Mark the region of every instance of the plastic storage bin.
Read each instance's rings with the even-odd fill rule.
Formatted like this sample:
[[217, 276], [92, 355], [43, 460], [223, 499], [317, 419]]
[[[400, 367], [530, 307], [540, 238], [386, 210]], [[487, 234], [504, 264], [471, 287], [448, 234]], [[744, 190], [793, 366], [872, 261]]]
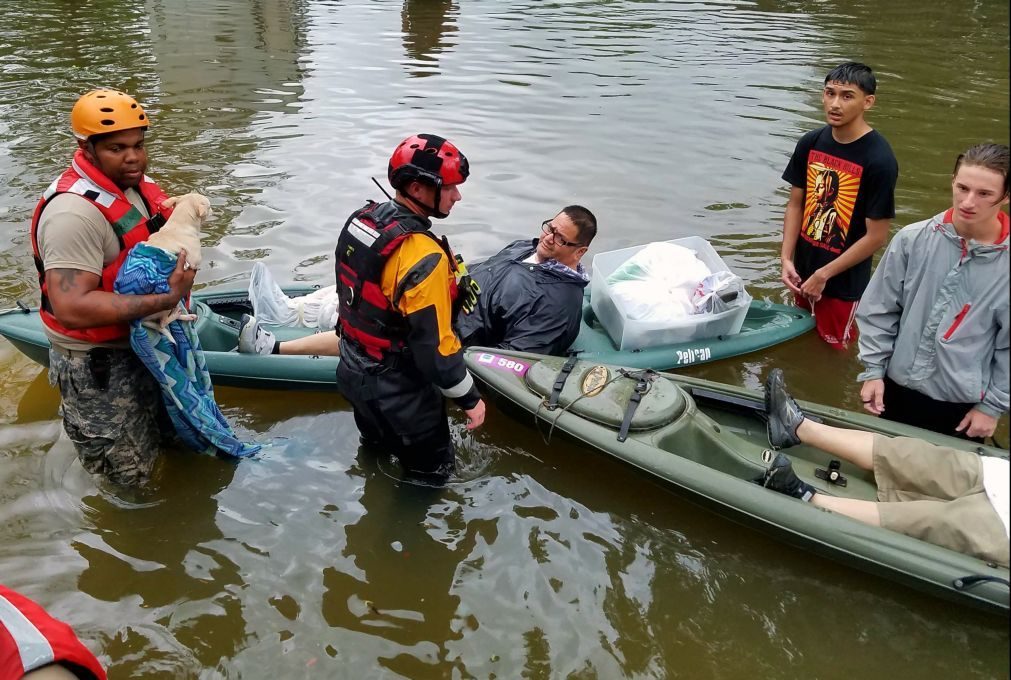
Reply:
[[[619, 350], [631, 350], [685, 342], [712, 337], [733, 335], [740, 331], [752, 299], [747, 292], [733, 304], [738, 305], [720, 313], [691, 315], [675, 324], [667, 323], [660, 325], [654, 322], [645, 322], [628, 318], [620, 302], [612, 299], [606, 279], [623, 263], [645, 246], [640, 245], [619, 250], [596, 254], [593, 259], [591, 281], [591, 305], [594, 313]], [[704, 238], [691, 236], [667, 241], [693, 250], [712, 272], [731, 270]]]

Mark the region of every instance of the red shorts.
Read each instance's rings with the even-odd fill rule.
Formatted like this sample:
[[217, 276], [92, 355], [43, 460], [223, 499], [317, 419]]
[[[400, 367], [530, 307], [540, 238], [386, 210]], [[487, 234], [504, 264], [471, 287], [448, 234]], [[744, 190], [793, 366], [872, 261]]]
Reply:
[[795, 305], [810, 312], [814, 315], [818, 334], [826, 343], [837, 349], [844, 350], [858, 338], [858, 330], [854, 320], [859, 300], [849, 301], [823, 296], [813, 305], [803, 296], [795, 295]]

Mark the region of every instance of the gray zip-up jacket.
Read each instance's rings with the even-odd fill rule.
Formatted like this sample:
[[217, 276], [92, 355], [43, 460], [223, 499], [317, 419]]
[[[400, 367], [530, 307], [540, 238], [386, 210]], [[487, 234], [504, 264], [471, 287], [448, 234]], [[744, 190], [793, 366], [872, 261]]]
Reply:
[[[859, 358], [866, 370], [858, 376], [859, 382], [888, 376], [896, 382], [938, 400], [975, 404], [978, 410], [996, 418], [1009, 409], [1009, 243], [1007, 227], [999, 244], [982, 244], [962, 239], [955, 231], [949, 211], [902, 229], [893, 238], [873, 275], [859, 305], [856, 318], [859, 328]], [[1006, 226], [1007, 216], [1001, 213], [1000, 218]]]

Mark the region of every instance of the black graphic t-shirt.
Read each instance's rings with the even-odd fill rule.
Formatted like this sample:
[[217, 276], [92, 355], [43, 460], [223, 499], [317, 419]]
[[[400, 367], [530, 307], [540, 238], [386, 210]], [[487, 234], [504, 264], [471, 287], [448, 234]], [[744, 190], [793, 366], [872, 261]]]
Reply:
[[[833, 138], [830, 125], [804, 135], [799, 141], [782, 178], [793, 186], [804, 189], [803, 219], [793, 261], [799, 275], [805, 279], [821, 267], [835, 259], [855, 242], [866, 234], [866, 219], [889, 219], [895, 216], [894, 191], [898, 175], [898, 164], [888, 142], [875, 130], [850, 143], [842, 145]], [[858, 300], [869, 282], [871, 274], [871, 257], [833, 277], [826, 284], [824, 295], [844, 300]]]

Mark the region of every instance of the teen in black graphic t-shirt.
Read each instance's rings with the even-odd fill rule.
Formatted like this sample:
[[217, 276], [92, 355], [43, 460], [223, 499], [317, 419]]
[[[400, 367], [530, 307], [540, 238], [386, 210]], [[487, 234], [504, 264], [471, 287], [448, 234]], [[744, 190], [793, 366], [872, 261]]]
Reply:
[[[833, 139], [830, 125], [803, 135], [782, 177], [793, 186], [805, 189], [805, 201], [803, 218], [794, 256], [794, 265], [802, 280], [833, 260], [867, 233], [866, 219], [891, 219], [895, 215], [894, 192], [898, 171], [897, 162], [888, 143], [875, 129], [849, 144], [840, 144]], [[827, 280], [822, 295], [848, 301], [859, 300], [871, 277], [871, 256]]]
[[828, 125], [802, 136], [782, 177], [792, 186], [784, 222], [784, 238], [781, 251], [782, 281], [794, 293], [796, 305], [814, 312], [819, 336], [834, 347], [845, 348], [856, 337], [855, 308], [870, 279], [872, 254], [887, 242], [890, 221], [894, 216], [894, 191], [898, 173], [897, 162], [887, 141], [864, 121], [864, 114], [874, 103], [876, 82], [869, 66], [848, 62], [832, 70], [825, 78], [823, 104]]

